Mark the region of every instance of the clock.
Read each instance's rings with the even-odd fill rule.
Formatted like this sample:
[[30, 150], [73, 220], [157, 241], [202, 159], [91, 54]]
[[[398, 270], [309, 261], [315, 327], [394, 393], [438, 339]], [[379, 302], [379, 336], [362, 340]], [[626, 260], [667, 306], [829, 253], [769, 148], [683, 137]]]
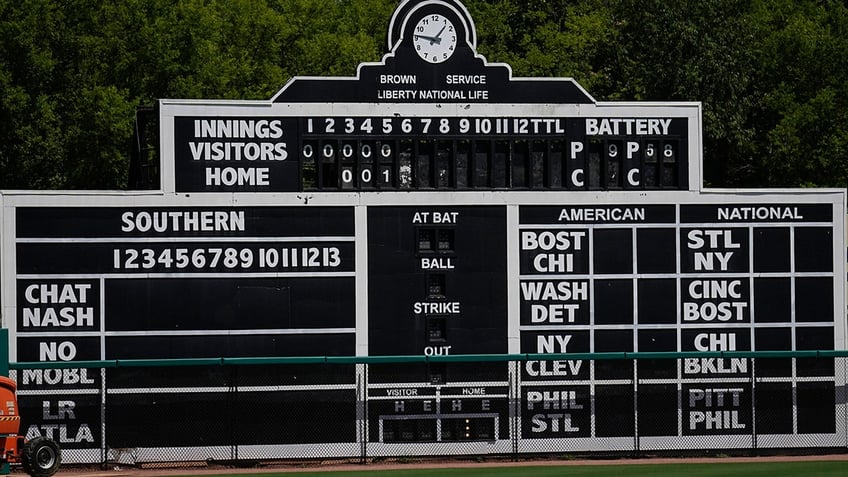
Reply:
[[445, 61], [451, 57], [455, 50], [457, 43], [457, 33], [452, 22], [444, 16], [440, 14], [428, 14], [419, 20], [414, 29], [413, 36], [413, 41], [414, 47], [418, 55], [424, 60], [430, 63], [440, 63]]

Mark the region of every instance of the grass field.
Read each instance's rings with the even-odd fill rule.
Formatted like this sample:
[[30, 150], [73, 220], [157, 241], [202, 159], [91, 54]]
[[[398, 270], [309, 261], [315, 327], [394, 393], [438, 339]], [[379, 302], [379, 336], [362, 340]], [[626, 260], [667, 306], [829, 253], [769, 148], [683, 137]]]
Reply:
[[375, 467], [352, 471], [323, 471], [244, 474], [215, 474], [215, 477], [290, 477], [294, 475], [317, 477], [486, 477], [672, 477], [680, 476], [689, 477], [737, 476], [742, 477], [792, 477], [805, 476], [828, 477], [848, 477], [848, 461], [801, 461], [799, 462], [735, 462], [616, 465], [520, 466], [408, 469], [381, 470]]

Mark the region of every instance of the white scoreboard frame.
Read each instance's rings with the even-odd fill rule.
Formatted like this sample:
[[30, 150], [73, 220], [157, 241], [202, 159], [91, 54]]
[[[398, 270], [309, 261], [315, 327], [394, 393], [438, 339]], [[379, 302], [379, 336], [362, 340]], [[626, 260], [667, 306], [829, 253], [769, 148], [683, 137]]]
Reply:
[[[417, 104], [391, 103], [274, 103], [270, 101], [238, 101], [176, 100], [162, 99], [160, 103], [161, 171], [174, 171], [176, 162], [174, 118], [182, 116], [198, 118], [205, 117], [297, 118], [308, 117], [349, 117], [353, 118], [384, 117], [417, 118], [422, 117], [455, 118], [681, 118], [687, 118], [688, 135], [687, 139], [688, 181], [690, 191], [699, 191], [703, 176], [701, 156], [702, 146], [702, 117], [701, 104], [697, 102], [631, 102], [599, 102], [592, 104]], [[176, 192], [175, 175], [162, 173], [160, 178], [163, 193]]]
[[[623, 191], [573, 192], [486, 191], [474, 192], [397, 192], [382, 193], [366, 192], [310, 193], [308, 201], [303, 193], [267, 194], [192, 194], [88, 192], [84, 193], [7, 191], [2, 194], [3, 254], [2, 278], [3, 326], [10, 330], [10, 351], [13, 362], [17, 354], [16, 303], [15, 209], [21, 207], [215, 207], [288, 206], [308, 207], [337, 206], [353, 207], [356, 226], [356, 356], [368, 356], [368, 272], [367, 207], [375, 206], [447, 207], [465, 205], [506, 206], [507, 227], [508, 353], [520, 353], [518, 242], [519, 205], [590, 206], [633, 204], [634, 198], [643, 204], [766, 204], [770, 203], [815, 204], [832, 204], [834, 213], [834, 230], [845, 230], [845, 191], [836, 189], [800, 190], [627, 192]], [[715, 435], [705, 442], [702, 436], [682, 436], [675, 437], [640, 437], [641, 449], [697, 449], [709, 442], [709, 447], [744, 448], [750, 446], [750, 436]], [[837, 419], [835, 434], [791, 435], [760, 435], [758, 441], [760, 446], [805, 447], [842, 446], [847, 432], [845, 419]], [[488, 443], [414, 443], [405, 452], [420, 454], [461, 454], [469, 452], [509, 452], [508, 440], [502, 439]], [[846, 350], [845, 301], [845, 281], [836, 279], [834, 283], [834, 350]], [[568, 438], [568, 449], [588, 451], [628, 450], [633, 443], [633, 438]], [[833, 234], [834, 277], [846, 277], [845, 236]], [[541, 452], [558, 448], [557, 439], [521, 439], [520, 452]], [[371, 455], [391, 455], [397, 451], [398, 444], [368, 443]], [[316, 451], [320, 446], [284, 446], [272, 446], [283, 452]], [[839, 388], [845, 384], [845, 365], [837, 362], [834, 384]], [[326, 449], [329, 455], [341, 455], [356, 450], [356, 446], [341, 445], [332, 450]], [[244, 448], [245, 456], [252, 452], [265, 456], [269, 449]], [[148, 449], [151, 456], [169, 455], [171, 451]], [[846, 405], [837, 401], [837, 415], [845, 415]], [[173, 459], [179, 459], [183, 451], [173, 449]], [[81, 453], [81, 463], [95, 456]], [[101, 300], [100, 313], [106, 311]]]
[[[289, 86], [301, 80], [346, 80], [355, 89], [364, 68], [385, 66], [388, 58], [400, 53], [401, 37], [393, 38], [390, 25], [389, 44], [393, 51], [379, 63], [362, 64], [355, 78], [294, 78], [270, 101], [159, 100], [160, 168], [160, 190], [122, 192], [110, 191], [0, 191], [0, 196], [2, 316], [2, 326], [8, 329], [11, 361], [18, 361], [17, 245], [16, 212], [17, 208], [44, 207], [182, 208], [191, 207], [283, 207], [316, 208], [333, 206], [353, 208], [355, 231], [355, 356], [369, 356], [369, 265], [368, 208], [386, 206], [444, 209], [465, 206], [496, 206], [505, 208], [507, 310], [506, 353], [521, 354], [519, 208], [523, 206], [569, 206], [580, 207], [674, 205], [680, 229], [680, 207], [692, 204], [825, 204], [833, 206], [833, 231], [846, 231], [846, 193], [845, 189], [703, 189], [703, 141], [702, 106], [696, 102], [596, 102], [577, 104], [543, 103], [514, 104], [502, 103], [276, 102]], [[255, 192], [189, 192], [178, 190], [175, 121], [178, 117], [205, 118], [316, 118], [325, 117], [360, 118], [534, 118], [538, 119], [627, 118], [651, 119], [685, 118], [687, 122], [686, 153], [687, 190], [406, 190]], [[509, 452], [512, 446], [506, 435], [493, 442], [387, 444], [369, 442], [369, 455], [393, 455], [402, 445], [404, 454], [449, 454]], [[846, 233], [834, 233], [832, 245], [833, 281], [834, 350], [848, 350], [846, 331]], [[835, 434], [759, 436], [760, 441], [768, 445], [801, 447], [846, 445], [846, 420], [837, 420]], [[313, 455], [344, 456], [358, 453], [361, 444], [343, 443], [330, 450], [322, 444], [300, 445], [244, 446], [241, 454], [267, 458], [268, 453], [298, 449]], [[568, 450], [632, 450], [633, 437], [593, 438], [568, 438]], [[700, 436], [686, 436], [681, 430], [677, 437], [640, 437], [643, 449], [696, 449], [705, 445]], [[560, 439], [520, 439], [519, 452], [541, 452], [561, 449]], [[749, 447], [751, 435], [711, 435], [710, 447]], [[105, 357], [105, 300], [100, 292], [100, 330], [72, 334], [101, 337], [101, 357]], [[845, 385], [845, 363], [837, 364], [834, 378], [837, 389]], [[465, 25], [470, 48], [476, 45], [474, 24], [470, 21]], [[539, 85], [564, 79], [512, 78], [508, 80], [533, 80]], [[295, 161], [300, 152], [289, 144], [287, 161]], [[846, 405], [837, 401], [836, 406], [840, 416], [846, 416]], [[97, 451], [80, 459], [95, 462], [100, 457]], [[186, 458], [178, 448], [173, 451], [173, 459]], [[468, 16], [467, 11], [451, 8], [458, 17]], [[591, 99], [582, 87], [572, 82], [573, 87]], [[474, 52], [486, 67], [507, 65], [490, 64]], [[768, 225], [788, 226], [789, 222], [772, 222]], [[750, 225], [744, 222], [733, 222], [734, 227]], [[400, 25], [398, 17], [392, 17], [392, 25]], [[446, 2], [429, 1], [421, 4], [434, 5]], [[358, 365], [359, 378], [364, 376], [363, 367]], [[102, 279], [105, 274], [84, 277]], [[513, 376], [521, 374], [512, 366]], [[403, 12], [404, 2], [395, 13]]]

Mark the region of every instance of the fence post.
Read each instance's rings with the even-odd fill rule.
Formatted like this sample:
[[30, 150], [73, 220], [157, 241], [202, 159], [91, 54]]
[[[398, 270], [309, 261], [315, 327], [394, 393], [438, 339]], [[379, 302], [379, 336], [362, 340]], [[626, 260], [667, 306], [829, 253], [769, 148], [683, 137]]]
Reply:
[[[231, 444], [230, 451], [230, 458], [232, 463], [239, 466], [239, 446], [240, 436], [243, 435], [243, 423], [234, 417], [234, 413], [230, 413], [230, 440]], [[240, 409], [239, 397], [239, 366], [231, 366], [229, 393], [229, 397], [231, 409]]]
[[[835, 415], [835, 432], [840, 433], [840, 424], [842, 425], [841, 432], [842, 431], [840, 444], [843, 449], [848, 449], [848, 364], [845, 356], [841, 355], [834, 355], [833, 360], [835, 395], [834, 399], [835, 407], [834, 411]], [[817, 360], [826, 359], [817, 353]]]
[[[834, 375], [836, 378], [838, 368], [842, 368], [842, 385], [837, 387], [838, 390], [842, 390], [837, 394], [837, 405], [842, 411], [842, 416], [844, 424], [843, 431], [844, 444], [845, 448], [848, 448], [848, 392], [846, 392], [846, 386], [848, 382], [848, 359], [843, 356], [841, 357], [835, 357], [834, 368]], [[836, 366], [837, 361], [841, 366]]]
[[638, 360], [634, 357], [631, 362], [633, 385], [633, 405], [634, 423], [633, 421], [634, 429], [634, 457], [640, 457], [641, 451], [640, 447], [639, 426], [639, 411], [638, 407], [639, 403], [639, 389], [638, 366]]
[[756, 358], [751, 358], [751, 410], [752, 445], [752, 454], [756, 457], [758, 454], [757, 432], [756, 427], [756, 385]]
[[359, 363], [355, 365], [356, 398], [356, 411], [357, 435], [360, 442], [360, 464], [363, 465], [367, 464], [368, 452], [369, 426], [368, 405], [368, 379], [369, 363]]
[[516, 463], [519, 459], [519, 442], [521, 438], [519, 426], [520, 422], [521, 404], [520, 386], [521, 362], [517, 361], [510, 361], [508, 368], [509, 391], [508, 396], [510, 420], [510, 437], [512, 445], [512, 461]]
[[9, 351], [9, 333], [7, 328], [0, 328], [0, 375], [8, 377], [9, 375], [9, 358], [10, 360]]

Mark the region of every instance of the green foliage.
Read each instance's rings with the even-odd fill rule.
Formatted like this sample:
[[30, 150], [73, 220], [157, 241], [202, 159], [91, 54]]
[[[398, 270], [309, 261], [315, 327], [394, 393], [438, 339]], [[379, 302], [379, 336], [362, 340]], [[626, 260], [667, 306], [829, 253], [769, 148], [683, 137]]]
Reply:
[[773, 185], [835, 185], [845, 187], [848, 176], [848, 67], [848, 10], [842, 2], [805, 2], [799, 5], [789, 0], [772, 0], [763, 3], [756, 13], [763, 27], [761, 47], [757, 52], [758, 74], [756, 78], [760, 102], [756, 117], [763, 147], [757, 163], [763, 172], [759, 180]]
[[750, 123], [748, 115], [755, 99], [752, 95], [753, 79], [757, 66], [752, 52], [757, 34], [749, 12], [751, 2], [747, 0], [688, 0], [677, 2], [623, 0], [615, 12], [619, 35], [616, 42], [610, 45], [611, 52], [605, 55], [611, 59], [608, 95], [616, 99], [702, 101], [703, 105], [705, 164], [706, 180], [716, 185], [741, 185], [750, 171], [745, 170], [750, 158], [758, 154], [751, 141], [756, 125]]
[[469, 2], [469, 10], [476, 23], [479, 40], [479, 51], [491, 61], [496, 61], [510, 64], [516, 76], [533, 77], [573, 77], [592, 94], [595, 85], [604, 83], [606, 72], [595, 67], [600, 61], [595, 61], [605, 45], [615, 40], [612, 15], [604, 2], [582, 1], [577, 2], [536, 0], [529, 2], [496, 2], [489, 4], [478, 2]]
[[[354, 76], [359, 62], [379, 60], [386, 51], [386, 31], [395, 0], [128, 0], [117, 2], [86, 0], [0, 0], [0, 188], [55, 189], [117, 189], [125, 187], [135, 105], [150, 104], [157, 98], [268, 99], [294, 75]], [[848, 186], [848, 7], [839, 0], [516, 0], [466, 0], [466, 5], [476, 22], [479, 52], [490, 61], [510, 63], [515, 76], [573, 77], [598, 100], [702, 101], [704, 117], [704, 175], [708, 186]]]

